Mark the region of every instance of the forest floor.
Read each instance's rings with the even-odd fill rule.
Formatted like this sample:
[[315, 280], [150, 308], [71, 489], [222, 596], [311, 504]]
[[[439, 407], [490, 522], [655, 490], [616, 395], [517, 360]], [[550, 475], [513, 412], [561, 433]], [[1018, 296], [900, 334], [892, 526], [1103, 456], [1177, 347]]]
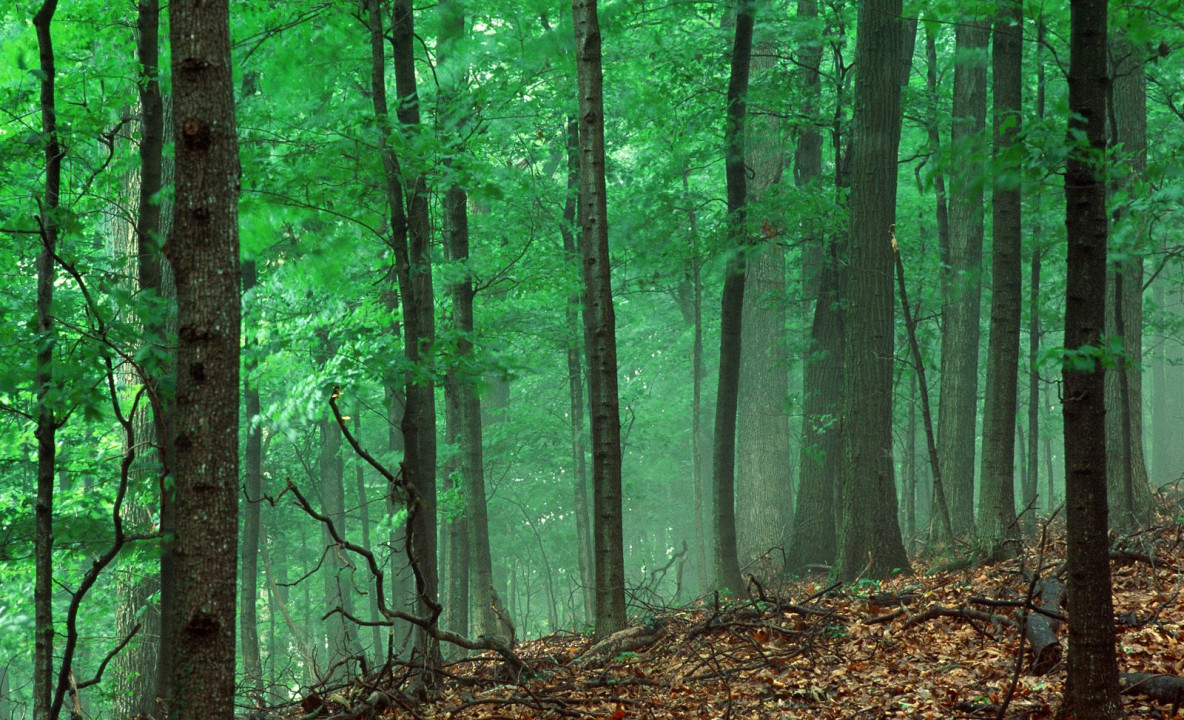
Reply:
[[[585, 635], [559, 634], [519, 644], [516, 651], [531, 673], [512, 679], [501, 660], [486, 656], [452, 664], [441, 687], [426, 700], [411, 702], [405, 692], [360, 684], [321, 709], [321, 717], [492, 719], [539, 720], [546, 718], [700, 718], [707, 720], [762, 718], [1052, 718], [1055, 712], [1064, 678], [1065, 627], [1052, 618], [1042, 624], [1053, 632], [1040, 654], [1033, 653], [1027, 626], [1043, 617], [1027, 608], [1040, 603], [1039, 590], [1055, 593], [1059, 585], [1035, 582], [1064, 572], [1063, 523], [1030, 542], [1017, 559], [949, 571], [937, 560], [918, 559], [910, 576], [829, 586], [823, 578], [797, 580], [776, 588], [749, 585], [758, 599], [724, 602], [710, 598], [680, 609], [658, 610], [606, 644], [595, 647]], [[1184, 676], [1184, 573], [1184, 526], [1164, 517], [1159, 527], [1115, 542], [1112, 563], [1120, 672]], [[1180, 718], [1171, 698], [1179, 685], [1157, 686], [1164, 678], [1124, 676], [1124, 706], [1128, 718]], [[1048, 607], [1052, 616], [1064, 610]]]

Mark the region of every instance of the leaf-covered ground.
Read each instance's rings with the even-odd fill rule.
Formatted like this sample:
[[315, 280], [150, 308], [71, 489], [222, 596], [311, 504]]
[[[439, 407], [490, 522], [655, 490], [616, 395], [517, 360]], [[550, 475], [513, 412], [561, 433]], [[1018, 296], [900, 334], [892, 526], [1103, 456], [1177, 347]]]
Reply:
[[[1032, 578], [1052, 577], [1063, 570], [1064, 537], [1051, 530], [1041, 549], [1039, 539], [1013, 560], [958, 570], [941, 570], [935, 562], [917, 561], [912, 576], [827, 587], [823, 578], [798, 580], [781, 587], [756, 589], [763, 599], [719, 603], [710, 598], [689, 608], [634, 619], [638, 625], [606, 647], [595, 647], [580, 635], [556, 635], [519, 645], [517, 650], [534, 676], [507, 678], [504, 663], [487, 657], [452, 664], [441, 688], [425, 700], [411, 701], [402, 688], [359, 685], [331, 697], [321, 716], [460, 719], [625, 718], [939, 718], [980, 717], [1049, 718], [1054, 714], [1065, 673], [1054, 646], [1045, 656], [1052, 669], [1041, 675], [1032, 671], [1033, 655], [1027, 643], [1021, 652], [1021, 627], [1031, 615], [1022, 608], [1036, 588]], [[1113, 564], [1120, 672], [1184, 676], [1184, 608], [1181, 601], [1181, 527], [1167, 524], [1117, 544]], [[1124, 699], [1128, 718], [1169, 718], [1176, 709], [1170, 704], [1158, 704], [1135, 688]], [[1064, 625], [1055, 631], [1064, 645]]]

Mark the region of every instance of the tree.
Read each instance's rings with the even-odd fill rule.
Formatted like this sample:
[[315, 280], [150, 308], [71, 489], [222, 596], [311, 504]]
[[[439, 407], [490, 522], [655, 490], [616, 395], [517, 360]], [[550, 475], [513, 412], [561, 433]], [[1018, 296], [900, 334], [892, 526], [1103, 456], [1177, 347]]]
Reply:
[[240, 174], [236, 133], [227, 0], [208, 2], [178, 2], [171, 5], [170, 36], [174, 101], [175, 217], [164, 251], [174, 270], [178, 305], [175, 466], [176, 525], [173, 585], [176, 619], [172, 628], [174, 645], [168, 711], [170, 719], [233, 718], [234, 712], [235, 625], [237, 525], [240, 318], [241, 310], [237, 208]]
[[983, 233], [983, 140], [985, 132], [987, 47], [990, 31], [981, 18], [971, 14], [956, 26], [954, 94], [951, 148], [956, 164], [951, 174], [949, 207], [950, 251], [942, 313], [941, 384], [938, 425], [938, 440], [942, 479], [946, 486], [953, 531], [957, 536], [974, 532], [974, 482]]
[[[1147, 170], [1146, 103], [1147, 83], [1144, 56], [1148, 52], [1122, 31], [1111, 43], [1113, 81], [1110, 99], [1113, 145], [1121, 151], [1129, 172], [1114, 190], [1124, 189], [1131, 197], [1113, 210], [1116, 249], [1121, 259], [1107, 277], [1106, 337], [1119, 339], [1122, 355], [1106, 374], [1108, 477], [1108, 493], [1112, 524], [1119, 528], [1129, 529], [1147, 524], [1150, 520], [1152, 501], [1144, 449], [1142, 376], [1143, 338], [1143, 248], [1148, 227], [1141, 211], [1131, 208], [1143, 192], [1140, 186]], [[1131, 18], [1146, 22], [1132, 11]]]
[[[740, 372], [736, 426], [736, 502], [738, 559], [743, 566], [753, 566], [764, 574], [774, 574], [782, 570], [793, 518], [793, 469], [790, 462], [789, 391], [789, 353], [786, 335], [787, 316], [786, 253], [778, 242], [779, 229], [768, 219], [764, 219], [761, 240], [755, 243], [747, 266], [741, 326]], [[782, 123], [773, 112], [760, 114], [747, 124], [745, 157], [751, 176], [746, 188], [747, 202], [758, 203], [767, 192], [781, 183], [784, 161]], [[762, 75], [774, 75], [775, 43], [765, 40], [752, 53], [751, 72], [760, 79]]]
[[[828, 233], [809, 241], [818, 246], [816, 262], [807, 263], [807, 273], [812, 266], [814, 275], [808, 278], [806, 285], [814, 289], [815, 299], [809, 344], [803, 363], [803, 421], [798, 493], [790, 549], [790, 567], [796, 568], [814, 564], [831, 565], [836, 557], [838, 530], [837, 484], [840, 473], [840, 434], [837, 419], [840, 411], [843, 383], [843, 325], [841, 235]], [[808, 189], [820, 184], [822, 169], [822, 136], [812, 124], [802, 132], [795, 155], [795, 177], [799, 187]], [[821, 101], [821, 75], [822, 43], [809, 42], [802, 49], [802, 62], [809, 107], [814, 107]], [[818, 13], [817, 2], [798, 1], [798, 15], [805, 19], [815, 19]], [[841, 174], [836, 166], [836, 180]]]
[[55, 58], [51, 28], [57, 5], [56, 0], [45, 0], [33, 19], [38, 41], [40, 81], [40, 108], [45, 180], [40, 212], [38, 218], [40, 246], [36, 261], [37, 288], [36, 295], [36, 330], [38, 335], [35, 376], [37, 458], [34, 545], [35, 561], [34, 612], [35, 634], [33, 706], [33, 720], [49, 720], [51, 715], [54, 632], [53, 619], [53, 509], [56, 474], [56, 444], [57, 422], [52, 397], [55, 387], [53, 366], [56, 350], [53, 303], [55, 279], [55, 255], [57, 251], [61, 181], [62, 149], [58, 137], [55, 86]]
[[605, 133], [601, 55], [601, 39], [596, 0], [573, 0], [577, 72], [580, 163], [579, 212], [580, 240], [584, 271], [584, 314], [591, 425], [594, 518], [593, 529], [596, 588], [595, 636], [603, 638], [625, 627], [623, 548], [621, 505], [621, 455], [615, 317], [612, 296], [608, 238], [605, 169]]
[[745, 124], [755, 10], [754, 0], [737, 0], [735, 32], [728, 89], [725, 134], [725, 171], [727, 187], [728, 232], [732, 247], [727, 264], [721, 301], [720, 355], [713, 451], [713, 488], [715, 508], [716, 550], [715, 562], [717, 586], [736, 594], [743, 592], [744, 586], [739, 570], [735, 510], [735, 459], [738, 394], [741, 364], [743, 307], [747, 259], [747, 169], [745, 165]]
[[1065, 327], [1065, 360], [1062, 368], [1066, 493], [1069, 641], [1064, 692], [1058, 718], [1084, 720], [1108, 720], [1121, 717], [1109, 559], [1104, 384], [1102, 336], [1105, 322], [1105, 287], [1108, 226], [1106, 186], [1102, 164], [1106, 148], [1106, 105], [1110, 82], [1107, 65], [1107, 0], [1072, 0], [1071, 11], [1068, 144], [1070, 148], [1065, 177], [1068, 252]]
[[991, 316], [988, 344], [986, 395], [984, 404], [983, 447], [978, 514], [979, 541], [993, 557], [1014, 552], [1019, 548], [1004, 543], [1020, 539], [1015, 514], [1014, 473], [1022, 287], [1022, 248], [1020, 162], [1015, 149], [1021, 121], [1022, 78], [1022, 5], [1010, 0], [998, 12], [993, 35], [993, 81], [994, 183], [992, 187], [993, 229]]
[[897, 154], [900, 138], [900, 113], [902, 33], [900, 0], [868, 0], [860, 5], [856, 49], [854, 131], [851, 164], [850, 229], [846, 318], [844, 392], [842, 408], [842, 482], [845, 490], [836, 577], [851, 581], [862, 574], [875, 579], [910, 569], [900, 533], [892, 458], [893, 298], [893, 255], [891, 241], [895, 219]]
[[[261, 534], [262, 472], [262, 436], [261, 399], [257, 381], [250, 377], [257, 366], [258, 358], [248, 354], [243, 367], [243, 387], [245, 419], [248, 424], [244, 453], [244, 486], [245, 514], [242, 546], [240, 615], [242, 655], [248, 691], [254, 694], [253, 705], [262, 706], [263, 676], [256, 604], [258, 596], [258, 563]], [[242, 263], [242, 292], [245, 297], [254, 290], [257, 284], [256, 262], [252, 260]]]

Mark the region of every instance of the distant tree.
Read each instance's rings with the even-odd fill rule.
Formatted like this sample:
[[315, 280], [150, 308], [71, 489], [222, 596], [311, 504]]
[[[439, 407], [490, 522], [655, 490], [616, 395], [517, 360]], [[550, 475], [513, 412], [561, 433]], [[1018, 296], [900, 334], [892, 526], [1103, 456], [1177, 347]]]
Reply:
[[862, 574], [875, 579], [910, 569], [899, 528], [892, 451], [894, 261], [891, 240], [895, 219], [897, 154], [900, 140], [901, 106], [902, 6], [900, 0], [867, 0], [860, 5], [856, 49], [854, 132], [851, 163], [850, 226], [846, 320], [844, 391], [842, 410], [842, 481], [844, 488], [842, 527], [835, 576], [848, 581]]
[[[258, 382], [249, 377], [259, 362], [257, 356], [249, 353], [243, 368], [243, 388], [245, 419], [248, 424], [244, 452], [244, 504], [245, 512], [242, 547], [240, 609], [241, 641], [245, 679], [248, 692], [252, 694], [252, 705], [261, 706], [263, 697], [263, 675], [258, 624], [257, 602], [260, 573], [258, 567], [261, 526], [263, 431], [261, 423], [257, 421], [261, 411], [261, 400]], [[242, 263], [242, 291], [244, 296], [253, 291], [257, 284], [256, 262], [252, 260]]]
[[[1122, 356], [1106, 374], [1108, 473], [1110, 521], [1116, 528], [1129, 529], [1145, 525], [1151, 520], [1152, 500], [1143, 440], [1143, 403], [1142, 380], [1143, 338], [1143, 251], [1148, 224], [1142, 211], [1130, 208], [1130, 201], [1119, 204], [1113, 211], [1116, 235], [1123, 240], [1117, 249], [1121, 259], [1107, 276], [1106, 337], [1121, 339]], [[1145, 58], [1150, 52], [1131, 40], [1128, 33], [1120, 31], [1111, 43], [1113, 83], [1110, 114], [1113, 145], [1120, 149], [1127, 171], [1121, 186], [1136, 200], [1141, 192], [1139, 186], [1147, 169], [1147, 79]]]
[[593, 535], [596, 590], [595, 635], [601, 639], [625, 627], [620, 428], [615, 327], [608, 239], [605, 167], [605, 135], [601, 39], [596, 0], [573, 0], [577, 72], [580, 163], [579, 212], [580, 240], [584, 272], [584, 315], [591, 424], [594, 510]]
[[1062, 402], [1065, 452], [1069, 634], [1065, 685], [1058, 717], [1067, 720], [1111, 720], [1122, 716], [1115, 649], [1115, 630], [1109, 559], [1103, 352], [1108, 227], [1107, 190], [1103, 165], [1106, 149], [1106, 111], [1110, 81], [1107, 64], [1107, 0], [1072, 0], [1071, 9], [1068, 142], [1071, 149], [1066, 168], [1065, 182], [1068, 249]]
[[205, 718], [228, 720], [234, 716], [236, 564], [238, 539], [237, 506], [239, 476], [240, 322], [241, 307], [237, 207], [240, 173], [235, 118], [227, 0], [184, 1], [171, 4], [170, 36], [174, 101], [175, 215], [165, 252], [174, 270], [178, 304], [175, 467], [176, 501], [173, 590], [175, 602], [174, 650], [170, 672], [172, 696], [167, 699], [168, 717], [178, 720]]
[[1014, 470], [1022, 291], [1022, 249], [1020, 163], [1014, 149], [1020, 128], [1022, 88], [1022, 6], [1018, 0], [1008, 0], [1000, 6], [993, 34], [993, 150], [995, 181], [992, 187], [993, 229], [991, 314], [988, 344], [986, 393], [984, 405], [983, 444], [978, 513], [978, 539], [992, 556], [1018, 551], [1019, 530], [1015, 513]]

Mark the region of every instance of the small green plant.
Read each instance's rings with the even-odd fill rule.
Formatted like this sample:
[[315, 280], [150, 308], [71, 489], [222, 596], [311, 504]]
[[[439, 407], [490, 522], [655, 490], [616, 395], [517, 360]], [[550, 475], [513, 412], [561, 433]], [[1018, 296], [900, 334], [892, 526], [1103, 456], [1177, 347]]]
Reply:
[[634, 659], [638, 657], [637, 653], [633, 651], [623, 651], [613, 659], [618, 662], [623, 662], [629, 660]]

